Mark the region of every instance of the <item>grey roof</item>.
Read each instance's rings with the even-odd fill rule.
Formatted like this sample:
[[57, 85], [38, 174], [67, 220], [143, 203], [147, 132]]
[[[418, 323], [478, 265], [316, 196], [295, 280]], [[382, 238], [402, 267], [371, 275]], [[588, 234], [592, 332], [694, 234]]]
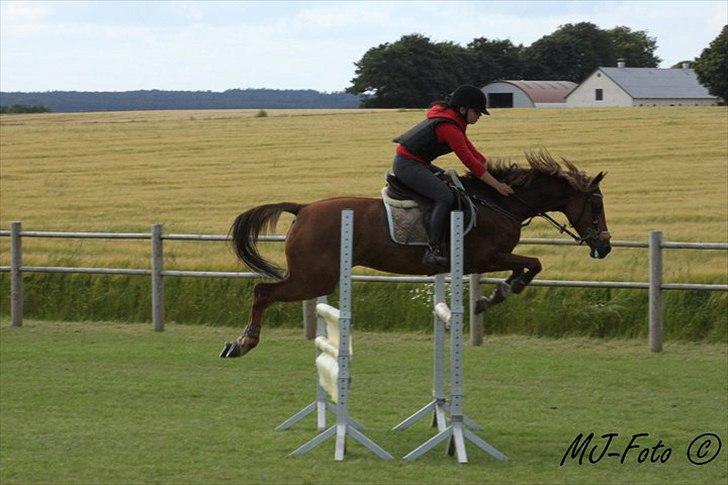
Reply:
[[628, 93], [633, 98], [647, 99], [656, 98], [714, 98], [704, 86], [700, 84], [693, 69], [673, 68], [675, 69], [612, 67], [598, 67], [601, 71]]

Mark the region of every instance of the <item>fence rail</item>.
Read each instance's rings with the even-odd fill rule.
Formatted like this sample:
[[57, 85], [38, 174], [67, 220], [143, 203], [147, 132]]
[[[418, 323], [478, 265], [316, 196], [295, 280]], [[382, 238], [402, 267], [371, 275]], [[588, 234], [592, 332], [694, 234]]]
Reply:
[[[160, 332], [164, 327], [164, 277], [261, 278], [260, 274], [252, 272], [231, 272], [164, 270], [163, 240], [192, 241], [228, 241], [230, 236], [193, 234], [164, 234], [162, 224], [152, 224], [150, 233], [70, 232], [46, 231], [23, 231], [20, 222], [12, 222], [10, 230], [0, 230], [0, 237], [11, 237], [11, 266], [0, 266], [0, 272], [11, 272], [11, 322], [13, 326], [21, 326], [23, 318], [22, 273], [63, 273], [131, 275], [152, 276], [152, 318], [154, 329]], [[139, 240], [151, 240], [150, 269], [22, 266], [22, 237], [51, 238]], [[661, 231], [650, 231], [648, 242], [630, 241], [612, 241], [612, 247], [643, 248], [649, 249], [649, 282], [559, 280], [533, 280], [530, 286], [647, 289], [649, 293], [649, 338], [651, 351], [659, 353], [662, 349], [662, 290], [728, 291], [728, 284], [662, 283], [662, 249], [728, 250], [728, 243], [681, 242], [663, 241]], [[415, 276], [353, 275], [352, 281], [396, 283], [434, 283], [434, 277]], [[478, 345], [482, 342], [482, 317], [474, 312], [476, 298], [470, 297], [470, 316], [471, 344]], [[307, 338], [313, 338], [315, 331], [315, 316], [310, 307], [315, 300], [303, 302], [304, 332]], [[529, 245], [540, 245], [577, 246], [577, 242], [562, 239], [524, 238], [518, 244]], [[467, 279], [470, 286], [470, 294], [476, 296], [481, 294], [480, 283], [499, 283], [503, 278], [484, 278], [479, 275], [470, 275]], [[286, 241], [284, 235], [259, 236], [259, 241], [280, 242]]]

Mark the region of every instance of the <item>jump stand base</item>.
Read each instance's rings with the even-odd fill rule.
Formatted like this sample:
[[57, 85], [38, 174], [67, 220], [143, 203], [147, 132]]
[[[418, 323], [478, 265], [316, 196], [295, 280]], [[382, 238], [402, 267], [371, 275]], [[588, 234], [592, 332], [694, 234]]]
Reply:
[[468, 463], [468, 459], [464, 441], [469, 441], [499, 461], [506, 461], [508, 457], [478, 436], [464, 426], [463, 422], [455, 421], [449, 426], [437, 434], [405, 456], [404, 459], [410, 461], [417, 459], [445, 440], [449, 438], [448, 451], [448, 455], [455, 455], [459, 463]]
[[345, 423], [343, 424], [335, 424], [292, 452], [289, 456], [299, 456], [311, 450], [331, 438], [335, 436], [335, 448], [334, 459], [337, 461], [343, 461], [346, 450], [346, 436], [349, 435], [366, 448], [382, 459], [387, 460], [393, 459], [393, 456], [351, 425]]

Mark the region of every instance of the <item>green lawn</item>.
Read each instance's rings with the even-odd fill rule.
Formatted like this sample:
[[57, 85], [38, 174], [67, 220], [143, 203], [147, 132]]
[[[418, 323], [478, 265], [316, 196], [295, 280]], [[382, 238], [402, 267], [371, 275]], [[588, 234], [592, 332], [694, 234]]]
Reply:
[[[169, 325], [164, 333], [153, 333], [149, 325], [110, 323], [68, 323], [29, 321], [21, 328], [11, 328], [5, 318], [0, 324], [0, 483], [628, 483], [725, 483], [728, 478], [728, 346], [668, 342], [662, 354], [651, 354], [643, 340], [540, 339], [510, 336], [488, 337], [484, 347], [466, 347], [465, 413], [485, 428], [477, 433], [509, 456], [509, 462], [499, 462], [469, 446], [469, 465], [459, 465], [439, 449], [410, 464], [400, 458], [434, 433], [424, 423], [400, 433], [388, 429], [430, 400], [432, 343], [425, 333], [355, 332], [351, 414], [367, 427], [367, 434], [398, 458], [384, 463], [351, 441], [345, 463], [333, 462], [333, 442], [328, 442], [302, 458], [288, 458], [287, 453], [317, 434], [312, 417], [285, 433], [272, 428], [313, 399], [313, 344], [302, 340], [300, 330], [264, 329], [262, 344], [244, 359], [224, 360], [216, 357], [223, 341], [235, 335], [229, 328]], [[633, 434], [650, 433], [638, 442], [647, 448], [661, 442], [673, 450], [667, 464], [637, 463], [639, 449], [632, 452], [624, 465], [612, 456], [594, 464], [571, 462], [559, 467], [563, 454], [578, 433], [619, 433], [612, 451], [622, 451]], [[714, 432], [723, 440], [723, 449], [715, 460], [704, 466], [691, 465], [685, 451], [692, 438], [704, 432]]]

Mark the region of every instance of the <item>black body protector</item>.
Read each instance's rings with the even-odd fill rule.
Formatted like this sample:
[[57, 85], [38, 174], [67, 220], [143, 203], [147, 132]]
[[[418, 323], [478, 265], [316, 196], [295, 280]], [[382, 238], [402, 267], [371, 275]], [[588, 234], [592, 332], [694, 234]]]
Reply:
[[401, 135], [393, 139], [394, 142], [402, 145], [409, 152], [419, 157], [428, 162], [432, 161], [438, 157], [452, 152], [452, 149], [445, 143], [438, 142], [435, 132], [436, 126], [444, 122], [452, 124], [459, 127], [453, 120], [446, 118], [431, 118], [422, 121]]

